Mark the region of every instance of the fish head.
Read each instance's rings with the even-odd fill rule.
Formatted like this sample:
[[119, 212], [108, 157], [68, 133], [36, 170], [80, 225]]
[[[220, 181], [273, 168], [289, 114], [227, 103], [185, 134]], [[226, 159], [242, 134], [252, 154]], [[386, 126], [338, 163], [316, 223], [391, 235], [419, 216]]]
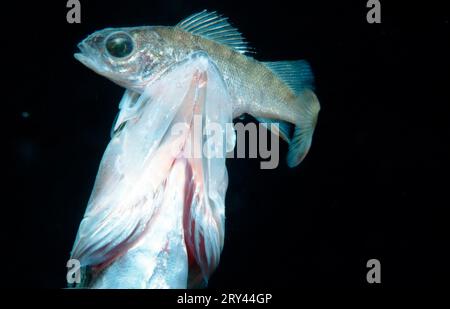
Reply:
[[159, 34], [150, 27], [135, 27], [131, 28], [109, 28], [94, 32], [77, 45], [81, 52], [73, 54], [75, 58], [89, 68], [101, 75], [126, 88], [135, 90], [139, 92], [144, 88], [146, 84], [167, 66], [171, 59], [167, 55], [163, 58], [164, 50], [168, 48]]

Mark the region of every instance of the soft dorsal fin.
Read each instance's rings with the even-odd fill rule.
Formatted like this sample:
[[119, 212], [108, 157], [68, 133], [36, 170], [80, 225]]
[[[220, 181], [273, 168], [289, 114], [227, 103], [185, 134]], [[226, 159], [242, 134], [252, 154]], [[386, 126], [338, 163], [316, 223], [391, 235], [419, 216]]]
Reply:
[[298, 93], [302, 90], [306, 88], [313, 90], [314, 77], [312, 72], [310, 66], [307, 61], [303, 60], [297, 60], [295, 61], [285, 61], [267, 62], [263, 62], [265, 66], [271, 70], [282, 80], [296, 93]]
[[192, 15], [183, 20], [175, 26], [189, 32], [228, 46], [241, 53], [246, 53], [250, 51], [247, 43], [240, 32], [237, 29], [230, 25], [227, 18], [215, 12], [209, 12], [205, 10]]

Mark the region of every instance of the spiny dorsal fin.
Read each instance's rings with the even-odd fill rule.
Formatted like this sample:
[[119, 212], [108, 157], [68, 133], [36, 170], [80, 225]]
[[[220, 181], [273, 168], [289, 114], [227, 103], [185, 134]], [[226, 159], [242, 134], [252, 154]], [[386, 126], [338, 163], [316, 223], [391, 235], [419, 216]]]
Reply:
[[250, 50], [247, 43], [240, 32], [228, 23], [228, 18], [224, 17], [216, 12], [209, 12], [206, 10], [192, 15], [183, 20], [175, 26], [189, 32], [228, 46], [243, 54], [251, 51]]
[[307, 61], [303, 60], [299, 60], [295, 61], [285, 61], [267, 62], [263, 62], [265, 66], [271, 70], [282, 80], [296, 93], [298, 93], [302, 90], [306, 88], [313, 90], [314, 86], [313, 87], [314, 78], [310, 66]]

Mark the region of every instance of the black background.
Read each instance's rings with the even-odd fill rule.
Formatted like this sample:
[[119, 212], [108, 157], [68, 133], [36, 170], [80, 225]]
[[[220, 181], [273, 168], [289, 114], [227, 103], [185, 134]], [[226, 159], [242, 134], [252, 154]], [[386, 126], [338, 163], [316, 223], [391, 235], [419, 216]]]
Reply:
[[444, 213], [448, 207], [450, 142], [449, 83], [449, 12], [442, 4], [430, 2], [382, 1], [382, 24], [368, 24], [366, 20], [366, 1], [279, 1], [263, 2], [235, 1], [82, 1], [82, 24], [67, 24], [65, 1], [21, 3], [3, 7], [3, 66], [8, 68], [4, 94], [8, 125], [3, 135], [10, 158], [6, 163], [6, 187], [2, 223], [6, 240], [2, 249], [4, 264], [2, 284], [12, 287], [41, 287], [60, 288], [65, 286], [66, 263], [93, 184], [102, 154], [109, 141], [109, 133], [123, 89], [79, 64], [73, 57], [77, 43], [90, 33], [106, 27], [149, 25], [174, 25], [181, 19], [202, 9], [217, 10], [230, 18], [257, 51], [255, 58], [265, 61], [304, 59], [310, 61], [316, 76], [317, 93], [322, 107], [311, 151], [299, 168], [289, 169], [284, 163], [287, 147], [281, 144], [281, 164], [276, 170], [259, 170], [259, 159], [228, 159], [229, 183], [226, 202], [226, 238], [220, 264], [210, 281], [210, 288], [312, 287], [373, 287], [366, 282], [366, 262], [373, 258], [380, 259], [382, 268], [382, 287], [433, 286], [443, 284], [449, 278], [447, 218]]

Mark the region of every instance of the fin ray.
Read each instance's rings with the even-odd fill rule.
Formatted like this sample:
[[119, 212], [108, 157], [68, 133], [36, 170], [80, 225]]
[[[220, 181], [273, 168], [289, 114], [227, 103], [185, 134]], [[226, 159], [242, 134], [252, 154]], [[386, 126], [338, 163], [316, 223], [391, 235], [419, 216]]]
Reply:
[[179, 28], [191, 33], [230, 47], [240, 53], [247, 53], [251, 52], [247, 42], [239, 31], [228, 22], [228, 18], [221, 15], [214, 11], [210, 12], [203, 10], [203, 11], [192, 15], [183, 20], [175, 26]]
[[273, 72], [282, 80], [296, 93], [300, 93], [304, 88], [314, 89], [313, 82], [314, 84], [314, 78], [310, 66], [308, 62], [304, 60], [297, 60], [293, 61], [287, 61], [265, 62], [262, 63], [267, 67]]
[[313, 91], [309, 89], [304, 89], [299, 95], [297, 100], [300, 111], [300, 117], [294, 131], [294, 133], [290, 142], [287, 158], [287, 163], [289, 167], [294, 167], [301, 163], [307, 154], [311, 146], [313, 135], [317, 120], [318, 114], [320, 110], [320, 104], [317, 97]]

